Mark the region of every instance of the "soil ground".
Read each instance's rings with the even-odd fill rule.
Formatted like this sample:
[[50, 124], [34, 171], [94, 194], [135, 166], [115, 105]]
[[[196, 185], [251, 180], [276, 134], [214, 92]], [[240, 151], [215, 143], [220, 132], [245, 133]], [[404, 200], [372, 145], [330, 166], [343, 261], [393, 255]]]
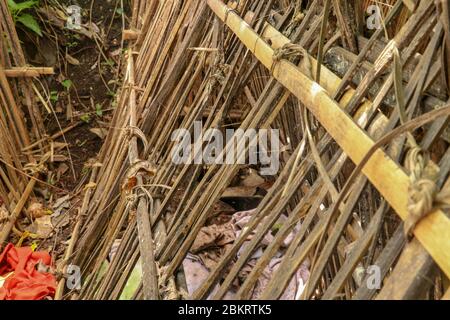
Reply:
[[[64, 29], [45, 26], [47, 31], [42, 38], [32, 38], [28, 33], [18, 32], [24, 46], [27, 60], [35, 66], [54, 67], [55, 75], [40, 79], [50, 95], [55, 114], [49, 114], [43, 111], [45, 129], [48, 136], [58, 134], [62, 129], [78, 124], [55, 142], [67, 143], [68, 147], [57, 153], [66, 157], [70, 160], [60, 163], [50, 164], [49, 169], [53, 173], [65, 171], [56, 180], [55, 175], [47, 177], [47, 181], [59, 188], [58, 192], [51, 191], [52, 197], [37, 195], [40, 199], [44, 198], [44, 207], [49, 207], [59, 198], [70, 194], [70, 207], [65, 213], [65, 221], [60, 226], [56, 226], [52, 236], [41, 241], [37, 241], [39, 249], [49, 250], [56, 261], [63, 255], [68, 241], [71, 236], [81, 202], [80, 191], [84, 182], [88, 179], [90, 171], [86, 165], [91, 159], [95, 159], [102, 145], [102, 137], [97, 132], [105, 134], [115, 103], [115, 96], [119, 83], [118, 65], [122, 54], [121, 45], [121, 36], [124, 19], [119, 0], [82, 0], [78, 1], [60, 0], [60, 5], [67, 6], [75, 4], [82, 8], [82, 25], [91, 26], [99, 36], [97, 41]], [[18, 223], [19, 229], [25, 229], [29, 222], [26, 218]], [[24, 244], [30, 244], [34, 239], [25, 239]], [[16, 234], [10, 241], [14, 242], [19, 241]]]

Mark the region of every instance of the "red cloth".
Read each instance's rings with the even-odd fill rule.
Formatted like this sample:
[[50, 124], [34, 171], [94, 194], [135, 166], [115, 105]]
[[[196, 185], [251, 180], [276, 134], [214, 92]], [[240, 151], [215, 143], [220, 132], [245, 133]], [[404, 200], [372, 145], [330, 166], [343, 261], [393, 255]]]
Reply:
[[56, 289], [56, 280], [53, 274], [47, 273], [41, 273], [36, 270], [36, 265], [40, 262], [48, 266], [51, 266], [51, 256], [46, 252], [33, 252], [30, 247], [24, 247], [16, 248], [13, 244], [9, 244], [0, 256], [0, 275], [4, 276], [11, 272], [15, 272], [11, 276], [7, 277], [3, 285], [0, 289], [0, 300], [41, 300], [48, 296], [54, 297]]

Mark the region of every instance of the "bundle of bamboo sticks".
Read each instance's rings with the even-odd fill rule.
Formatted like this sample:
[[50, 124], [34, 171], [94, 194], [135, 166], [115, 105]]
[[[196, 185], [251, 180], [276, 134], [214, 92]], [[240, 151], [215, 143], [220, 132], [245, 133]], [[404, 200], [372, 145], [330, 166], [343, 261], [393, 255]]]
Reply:
[[[24, 173], [23, 168], [25, 164], [33, 162], [32, 155], [23, 155], [22, 150], [30, 145], [31, 138], [29, 133], [29, 129], [34, 129], [35, 137], [42, 136], [40, 115], [36, 111], [30, 80], [21, 79], [11, 80], [8, 71], [14, 67], [25, 66], [25, 59], [16, 33], [14, 24], [5, 1], [0, 2], [0, 33], [3, 35], [0, 42], [0, 134], [1, 138], [0, 145], [0, 202], [8, 213], [6, 217], [2, 217], [0, 237], [0, 248], [7, 240], [17, 218], [21, 213], [26, 202], [33, 189], [35, 182], [32, 177]], [[25, 118], [31, 119], [33, 125], [27, 125]], [[25, 105], [22, 105], [21, 101], [25, 101]]]
[[[0, 1], [0, 16], [1, 20], [0, 27], [2, 32], [5, 36], [2, 40], [1, 64], [8, 74], [15, 66], [16, 70], [28, 67], [23, 50], [16, 32], [15, 25], [12, 18], [6, 1]], [[16, 103], [23, 100], [24, 104], [18, 105], [26, 115], [30, 122], [27, 127], [34, 139], [38, 140], [42, 139], [45, 134], [44, 126], [40, 111], [37, 104], [34, 99], [35, 94], [33, 90], [32, 81], [31, 77], [25, 73], [24, 78], [20, 78], [13, 81], [14, 85], [14, 90]], [[36, 71], [43, 71], [48, 72], [48, 70], [34, 70], [35, 72], [30, 76], [35, 76], [42, 73]]]
[[36, 77], [53, 74], [53, 67], [33, 67], [27, 64], [22, 46], [16, 31], [16, 27], [8, 7], [7, 1], [0, 1], [0, 32], [2, 36], [0, 43], [0, 130], [1, 134], [0, 161], [0, 201], [2, 205], [2, 210], [6, 210], [8, 217], [1, 217], [2, 221], [0, 232], [0, 248], [10, 239], [11, 230], [18, 236], [24, 235], [16, 226], [17, 219], [24, 213], [29, 199], [33, 194], [35, 185], [39, 180], [41, 171], [46, 171], [44, 167], [51, 154], [44, 125], [39, 102], [45, 104], [43, 93], [38, 91]]
[[[80, 299], [118, 299], [137, 265], [142, 267], [142, 281], [133, 294], [136, 299], [184, 299], [186, 289], [183, 264], [200, 232], [207, 225], [217, 203], [245, 166], [241, 164], [176, 165], [171, 159], [172, 135], [175, 129], [193, 130], [195, 121], [203, 119], [203, 129], [223, 129], [235, 120], [236, 109], [240, 110], [239, 129], [279, 129], [286, 145], [279, 171], [245, 228], [210, 270], [207, 278], [189, 297], [197, 299], [220, 299], [231, 293], [236, 299], [252, 298], [259, 280], [276, 256], [281, 262], [258, 297], [269, 299], [281, 298], [304, 262], [308, 262], [309, 276], [301, 297], [306, 299], [439, 298], [448, 290], [450, 221], [442, 209], [435, 210], [418, 224], [412, 241], [406, 241], [401, 220], [408, 220], [409, 173], [402, 164], [408, 149], [401, 132], [412, 131], [423, 150], [431, 152], [434, 161], [441, 169], [436, 184], [438, 189], [448, 186], [450, 149], [441, 135], [449, 120], [449, 107], [430, 112], [423, 102], [443, 70], [440, 47], [448, 33], [440, 19], [442, 9], [427, 1], [420, 1], [408, 20], [394, 31], [394, 37], [386, 46], [384, 29], [378, 30], [351, 54], [342, 80], [322, 64], [324, 55], [333, 47], [352, 51], [351, 40], [367, 35], [347, 27], [358, 17], [347, 15], [326, 33], [327, 1], [245, 1], [225, 3], [219, 0], [157, 1], [140, 14], [141, 2], [134, 2], [133, 31], [137, 36], [130, 45], [124, 83], [110, 130], [86, 190], [79, 223], [74, 233], [76, 244], [66, 256], [82, 267], [84, 282], [82, 290], [73, 294]], [[390, 29], [405, 9], [404, 2], [399, 0], [387, 12], [384, 23]], [[372, 266], [379, 271], [381, 289], [366, 285]], [[375, 51], [377, 56], [360, 78], [354, 75]], [[243, 157], [248, 150], [244, 136], [235, 140]], [[243, 271], [260, 249], [261, 254], [249, 273]], [[398, 77], [405, 69], [413, 70], [408, 80]], [[395, 99], [393, 105], [386, 104], [386, 96], [393, 91]], [[404, 111], [410, 120], [405, 127], [400, 120]], [[263, 239], [270, 234], [274, 241], [263, 246]], [[436, 104], [445, 105], [438, 97], [431, 97]], [[377, 81], [380, 89], [368, 94]], [[334, 6], [336, 16], [346, 13]], [[416, 128], [422, 128], [423, 135], [414, 134]], [[233, 141], [223, 151], [232, 151]], [[397, 49], [402, 60], [394, 58]], [[436, 262], [442, 272], [435, 272]]]

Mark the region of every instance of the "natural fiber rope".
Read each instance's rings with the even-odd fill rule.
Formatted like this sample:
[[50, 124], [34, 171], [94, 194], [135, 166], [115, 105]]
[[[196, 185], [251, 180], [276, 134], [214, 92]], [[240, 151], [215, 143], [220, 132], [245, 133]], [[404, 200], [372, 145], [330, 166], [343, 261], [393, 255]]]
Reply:
[[236, 10], [232, 8], [227, 8], [226, 13], [225, 11], [224, 23], [226, 26], [230, 12], [232, 12], [236, 14], [238, 14]]
[[207, 86], [209, 91], [213, 89], [216, 84], [220, 84], [221, 85], [224, 83], [229, 72], [231, 67], [227, 64], [218, 62], [217, 63], [215, 62], [211, 69], [212, 70], [208, 80]]
[[157, 262], [159, 278], [158, 279], [158, 283], [161, 295], [163, 296], [164, 300], [179, 300], [181, 295], [181, 297], [186, 296], [185, 292], [181, 290], [179, 291], [177, 288], [175, 280], [173, 276], [169, 276], [167, 273], [167, 267], [159, 267], [159, 265]]
[[[291, 43], [287, 43], [280, 48], [275, 50], [272, 58], [273, 60], [272, 66], [271, 69], [271, 74], [274, 74], [274, 70], [276, 66], [281, 60], [286, 59], [292, 62], [297, 57], [304, 57], [302, 58], [308, 57], [308, 54], [305, 48], [299, 45]], [[311, 77], [311, 75], [307, 76]], [[311, 69], [310, 67], [309, 70]]]
[[406, 235], [410, 235], [417, 223], [434, 210], [448, 207], [450, 204], [450, 188], [447, 186], [440, 190], [437, 184], [439, 177], [439, 167], [432, 162], [427, 152], [425, 152], [416, 144], [411, 147], [406, 157], [406, 161], [405, 165], [410, 174], [410, 185], [408, 191], [408, 217], [405, 222], [404, 229]]

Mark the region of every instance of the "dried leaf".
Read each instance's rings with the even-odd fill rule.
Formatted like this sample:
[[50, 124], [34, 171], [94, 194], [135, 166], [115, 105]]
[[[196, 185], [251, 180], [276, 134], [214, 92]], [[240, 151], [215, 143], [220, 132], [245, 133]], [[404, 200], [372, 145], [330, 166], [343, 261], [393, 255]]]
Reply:
[[69, 166], [65, 163], [61, 163], [58, 167], [56, 174], [57, 174], [57, 180], [59, 181], [61, 177], [62, 176], [69, 170]]
[[2, 204], [0, 204], [0, 225], [8, 221], [9, 219], [10, 214], [9, 213], [6, 209], [6, 207]]
[[50, 236], [54, 229], [51, 216], [47, 215], [40, 218], [36, 219], [28, 231], [31, 233], [35, 234], [38, 238], [43, 238], [41, 239], [47, 238]]
[[54, 211], [52, 217], [57, 217], [61, 214], [63, 210], [70, 208], [70, 200], [71, 196], [69, 195], [67, 195], [63, 197], [58, 199], [53, 205], [52, 207]]
[[255, 187], [251, 187], [240, 186], [236, 187], [231, 187], [226, 189], [222, 195], [222, 198], [228, 198], [251, 197], [255, 195], [257, 190], [257, 188]]
[[48, 216], [51, 211], [50, 211], [44, 207], [43, 203], [36, 199], [33, 199], [27, 210], [29, 214], [33, 219], [37, 219], [46, 216]]
[[108, 133], [108, 130], [104, 128], [91, 128], [90, 131], [95, 134], [101, 139], [104, 140], [106, 137]]
[[73, 64], [71, 65], [76, 65], [76, 66], [80, 65], [80, 61], [72, 56], [70, 54], [66, 53], [66, 56], [65, 56], [68, 63]]
[[247, 176], [244, 177], [242, 181], [242, 185], [246, 187], [258, 187], [262, 185], [266, 182], [264, 178], [263, 178], [253, 169], [249, 169], [248, 172]]

